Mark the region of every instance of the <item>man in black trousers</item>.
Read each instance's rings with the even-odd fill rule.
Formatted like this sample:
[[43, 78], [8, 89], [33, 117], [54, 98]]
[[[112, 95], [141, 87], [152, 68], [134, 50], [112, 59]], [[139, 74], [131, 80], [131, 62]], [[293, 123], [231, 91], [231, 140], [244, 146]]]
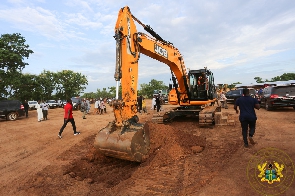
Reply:
[[243, 96], [237, 99], [235, 103], [234, 108], [235, 109], [237, 114], [238, 114], [239, 110], [238, 112], [237, 106], [239, 106], [240, 112], [239, 119], [241, 124], [242, 130], [243, 139], [244, 143], [244, 147], [248, 148], [248, 142], [247, 138], [248, 134], [248, 126], [249, 128], [249, 139], [250, 143], [254, 145], [255, 143], [253, 139], [253, 138], [255, 131], [256, 121], [257, 119], [256, 114], [254, 108], [258, 109], [259, 111], [260, 107], [260, 106], [257, 99], [254, 98], [249, 95], [249, 89], [245, 88], [247, 89], [243, 89]]

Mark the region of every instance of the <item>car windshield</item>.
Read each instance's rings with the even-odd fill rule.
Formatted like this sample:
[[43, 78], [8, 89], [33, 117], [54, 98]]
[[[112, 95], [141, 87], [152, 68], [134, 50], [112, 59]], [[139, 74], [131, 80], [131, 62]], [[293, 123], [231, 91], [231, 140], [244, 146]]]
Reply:
[[32, 104], [37, 104], [37, 101], [30, 101], [27, 103]]
[[81, 102], [80, 99], [81, 98], [71, 98], [72, 102], [77, 103]]
[[56, 101], [54, 100], [49, 100], [48, 103], [56, 103]]
[[231, 90], [231, 94], [241, 94], [241, 90], [233, 90], [232, 92]]

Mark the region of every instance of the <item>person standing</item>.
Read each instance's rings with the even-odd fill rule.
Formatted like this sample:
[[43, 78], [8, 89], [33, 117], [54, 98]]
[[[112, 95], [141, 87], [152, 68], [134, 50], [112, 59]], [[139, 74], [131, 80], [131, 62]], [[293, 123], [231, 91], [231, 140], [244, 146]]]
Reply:
[[224, 93], [224, 92], [223, 90], [221, 94], [220, 95], [220, 100], [222, 109], [223, 108], [228, 109], [227, 103], [227, 99]]
[[161, 104], [160, 95], [158, 95], [155, 100], [157, 111], [158, 113], [160, 110]]
[[104, 102], [102, 98], [100, 101], [100, 115], [102, 115], [104, 110]]
[[106, 112], [106, 105], [107, 101], [105, 97], [103, 104], [103, 109], [105, 114]]
[[142, 105], [143, 113], [147, 113], [146, 107], [145, 98], [143, 96], [142, 101]]
[[40, 106], [42, 109], [43, 116], [43, 120], [48, 120], [47, 115], [48, 117], [48, 110], [49, 106], [44, 100], [44, 102], [40, 104]]
[[[240, 111], [239, 119], [241, 124], [243, 140], [244, 142], [244, 147], [248, 148], [248, 141], [247, 136], [249, 135], [249, 139], [250, 143], [254, 145], [255, 143], [253, 139], [254, 133], [255, 135], [255, 130], [257, 117], [254, 109], [256, 108], [258, 111], [260, 108], [260, 104], [259, 106], [258, 100], [250, 96], [249, 91], [249, 89], [245, 88], [247, 89], [243, 89], [243, 94], [245, 95], [237, 99], [235, 103], [234, 108], [234, 110], [235, 108], [237, 115], [239, 111], [238, 111], [237, 107], [239, 107]], [[249, 134], [248, 132], [248, 127], [249, 129]]]
[[37, 116], [38, 122], [41, 122], [43, 118], [42, 108], [40, 104], [40, 100], [39, 100], [36, 106], [37, 112]]
[[28, 116], [29, 105], [26, 99], [23, 103], [24, 109], [26, 115], [26, 119]]
[[137, 112], [141, 113], [142, 107], [142, 96], [138, 96], [137, 99]]
[[94, 114], [98, 114], [99, 102], [96, 98], [96, 100], [94, 106]]
[[79, 133], [81, 132], [77, 132], [76, 129], [75, 121], [74, 120], [72, 111], [73, 109], [72, 101], [71, 99], [67, 99], [67, 103], [64, 107], [64, 122], [58, 134], [58, 136], [61, 140], [62, 136], [62, 133], [64, 129], [67, 125], [68, 122], [71, 122], [73, 128], [74, 134], [75, 135], [81, 134]]
[[152, 101], [152, 105], [151, 109], [154, 109], [155, 111], [156, 107], [156, 96], [154, 94]]

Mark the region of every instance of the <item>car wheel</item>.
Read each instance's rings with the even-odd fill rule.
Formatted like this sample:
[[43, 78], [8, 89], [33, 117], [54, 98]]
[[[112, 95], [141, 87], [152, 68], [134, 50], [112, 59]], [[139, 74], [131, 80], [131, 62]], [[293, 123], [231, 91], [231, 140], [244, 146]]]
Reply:
[[17, 119], [17, 115], [18, 116], [16, 112], [12, 112], [7, 115], [7, 120], [13, 121]]
[[268, 112], [269, 111], [272, 109], [270, 105], [266, 102], [265, 104], [265, 108]]

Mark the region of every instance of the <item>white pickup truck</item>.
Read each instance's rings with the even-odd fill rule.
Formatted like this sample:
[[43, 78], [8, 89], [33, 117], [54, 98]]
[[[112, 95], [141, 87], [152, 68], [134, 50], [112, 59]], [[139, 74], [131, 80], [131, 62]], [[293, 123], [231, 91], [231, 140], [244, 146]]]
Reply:
[[29, 109], [36, 109], [36, 107], [38, 103], [37, 101], [28, 101]]
[[57, 102], [54, 100], [48, 100], [47, 103], [48, 104], [50, 109], [55, 108], [58, 106]]

